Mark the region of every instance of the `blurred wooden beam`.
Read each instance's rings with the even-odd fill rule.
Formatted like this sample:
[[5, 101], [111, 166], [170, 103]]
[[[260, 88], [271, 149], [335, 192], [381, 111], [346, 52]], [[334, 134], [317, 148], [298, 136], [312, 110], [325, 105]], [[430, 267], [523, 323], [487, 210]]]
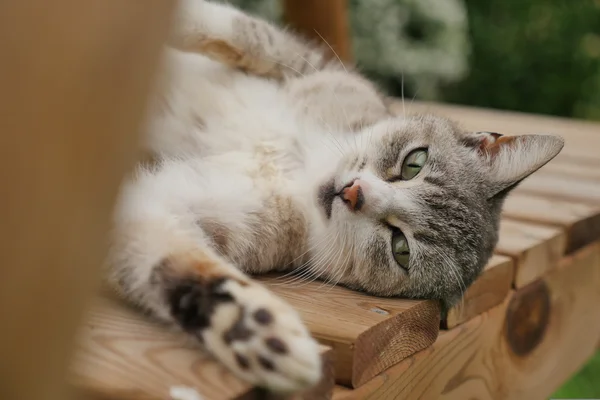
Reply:
[[0, 319], [3, 323], [0, 332], [0, 399], [65, 399], [65, 377], [75, 332], [89, 297], [94, 293], [106, 247], [111, 210], [123, 175], [133, 163], [139, 125], [168, 24], [174, 0], [146, 0], [142, 2], [114, 0], [81, 1], [77, 0], [5, 0], [0, 3], [0, 107], [2, 111], [0, 121], [0, 186], [2, 190], [0, 217]]
[[299, 33], [304, 36], [319, 41], [326, 41], [343, 61], [348, 62], [352, 61], [349, 19], [349, 14], [347, 0], [283, 0], [284, 8], [284, 17], [286, 22]]

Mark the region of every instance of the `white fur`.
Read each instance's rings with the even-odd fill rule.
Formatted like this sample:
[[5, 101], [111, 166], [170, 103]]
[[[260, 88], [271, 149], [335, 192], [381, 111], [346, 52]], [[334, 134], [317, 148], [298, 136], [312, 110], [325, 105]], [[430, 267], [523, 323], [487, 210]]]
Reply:
[[[321, 366], [317, 346], [293, 309], [263, 287], [251, 282], [243, 273], [262, 273], [287, 267], [297, 268], [310, 259], [311, 274], [381, 294], [399, 294], [410, 276], [396, 265], [389, 245], [376, 269], [363, 268], [372, 264], [366, 244], [376, 236], [384, 243], [391, 234], [380, 222], [385, 220], [404, 231], [410, 243], [412, 236], [410, 223], [390, 214], [396, 209], [418, 222], [421, 205], [415, 188], [422, 184], [421, 177], [408, 182], [392, 182], [381, 177], [366, 163], [358, 169], [362, 157], [375, 163], [386, 141], [401, 134], [407, 139], [403, 151], [427, 144], [422, 125], [438, 123], [429, 135], [453, 134], [449, 123], [436, 120], [389, 118], [381, 97], [368, 81], [338, 64], [327, 64], [323, 55], [264, 22], [251, 19], [229, 6], [197, 0], [185, 0], [175, 19], [176, 28], [170, 40], [178, 49], [166, 48], [155, 95], [150, 102], [143, 147], [160, 160], [156, 167], [138, 169], [124, 184], [115, 213], [115, 229], [111, 252], [109, 280], [125, 296], [167, 321], [173, 321], [165, 296], [165, 288], [153, 282], [156, 266], [169, 257], [187, 255], [175, 261], [185, 263], [195, 255], [218, 270], [216, 275], [230, 279], [221, 289], [234, 300], [213, 306], [210, 326], [201, 333], [211, 352], [237, 375], [253, 383], [284, 391], [297, 391], [318, 382]], [[506, 180], [530, 173], [556, 151], [557, 143], [542, 146], [532, 163], [523, 162], [510, 150], [501, 152], [489, 174]], [[338, 196], [334, 198], [329, 220], [318, 200], [319, 187], [333, 178], [335, 193], [356, 179], [363, 189], [365, 203], [360, 212], [352, 212]], [[254, 363], [249, 368], [240, 368], [236, 354], [254, 360], [266, 351], [264, 341], [273, 335], [283, 341], [290, 353], [271, 356], [276, 368], [270, 372]], [[252, 339], [225, 344], [222, 338], [239, 316], [254, 331]], [[276, 321], [267, 327], [254, 324], [250, 312], [259, 308], [269, 309]], [[224, 47], [207, 51], [211, 57], [180, 51], [208, 49], [205, 44], [215, 40], [229, 43]], [[220, 249], [207, 226], [226, 230], [225, 250]], [[238, 66], [229, 56], [245, 51], [244, 44], [261, 54], [254, 58], [244, 53]], [[242, 22], [255, 31], [244, 32], [237, 29]], [[255, 75], [232, 67], [249, 70], [256, 66]], [[418, 244], [412, 250], [424, 251]]]

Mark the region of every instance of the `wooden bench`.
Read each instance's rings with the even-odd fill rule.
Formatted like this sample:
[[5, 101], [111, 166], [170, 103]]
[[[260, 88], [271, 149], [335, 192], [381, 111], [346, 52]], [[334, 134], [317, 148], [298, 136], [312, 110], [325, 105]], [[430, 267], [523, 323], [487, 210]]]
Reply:
[[[86, 3], [69, 0], [56, 0], [50, 8], [14, 0], [0, 2], [0, 44], [4, 57], [0, 102], [6, 112], [2, 119], [2, 148], [9, 149], [1, 159], [3, 202], [0, 232], [3, 244], [0, 315], [6, 323], [0, 331], [1, 391], [4, 399], [64, 399], [63, 371], [68, 362], [73, 334], [97, 278], [111, 208], [121, 177], [135, 156], [135, 135], [166, 31], [171, 4], [162, 0], [139, 3], [114, 0]], [[410, 104], [410, 111], [430, 111], [454, 117], [470, 129], [492, 129], [509, 134], [545, 131], [565, 135], [567, 143], [560, 156], [527, 181], [507, 200], [497, 253], [479, 279], [467, 291], [464, 302], [441, 321], [437, 302], [377, 298], [314, 283], [292, 289], [268, 277], [264, 281], [298, 308], [315, 336], [323, 342], [324, 377], [319, 387], [301, 397], [308, 399], [393, 399], [478, 398], [533, 399], [547, 397], [593, 353], [600, 338], [600, 237], [599, 233], [600, 125], [577, 121], [432, 104]], [[207, 399], [263, 398], [265, 393], [236, 379], [182, 337], [145, 318], [101, 292], [94, 301], [79, 332], [68, 379], [89, 399], [166, 399], [172, 386], [191, 386]]]
[[[372, 297], [339, 287], [324, 286], [322, 282], [290, 284], [276, 277], [263, 278], [264, 282], [298, 309], [312, 332], [324, 345], [323, 354], [330, 361], [322, 385], [303, 398], [365, 399], [410, 398], [478, 398], [535, 399], [547, 396], [579, 368], [595, 349], [600, 337], [600, 315], [596, 312], [600, 299], [600, 255], [599, 208], [592, 189], [600, 184], [599, 177], [580, 174], [574, 159], [584, 158], [591, 169], [600, 164], [600, 157], [587, 149], [600, 148], [600, 125], [576, 121], [444, 105], [415, 103], [410, 110], [451, 116], [473, 130], [493, 129], [507, 134], [545, 132], [562, 134], [566, 139], [565, 151], [556, 160], [556, 165], [533, 176], [506, 201], [497, 251], [480, 277], [467, 291], [463, 302], [441, 321], [437, 302]], [[79, 381], [107, 393], [139, 394], [138, 398], [164, 398], [171, 385], [194, 386], [207, 399], [235, 398], [254, 395], [255, 389], [238, 381], [195, 348], [183, 347], [178, 336], [126, 310], [103, 297], [95, 307], [86, 329], [74, 371]], [[544, 184], [555, 178], [562, 182], [575, 182], [577, 186]]]

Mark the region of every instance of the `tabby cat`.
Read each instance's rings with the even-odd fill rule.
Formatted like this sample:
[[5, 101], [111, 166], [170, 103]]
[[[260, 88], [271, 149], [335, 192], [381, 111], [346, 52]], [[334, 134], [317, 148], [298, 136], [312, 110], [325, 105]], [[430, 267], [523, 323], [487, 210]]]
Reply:
[[142, 163], [124, 183], [115, 212], [114, 231], [109, 261], [108, 282], [122, 296], [203, 343], [216, 359], [241, 378], [276, 392], [297, 392], [317, 383], [321, 373], [319, 349], [294, 309], [248, 275], [291, 270], [376, 295], [439, 299], [447, 306], [455, 303], [487, 262], [497, 241], [499, 218], [503, 199], [518, 183], [557, 155], [563, 146], [562, 138], [542, 135], [508, 136], [487, 132], [469, 133], [450, 120], [430, 115], [392, 116], [385, 97], [365, 78], [331, 54], [326, 44], [315, 45], [225, 4], [199, 0], [185, 0], [180, 3], [149, 109], [144, 144], [155, 163]]

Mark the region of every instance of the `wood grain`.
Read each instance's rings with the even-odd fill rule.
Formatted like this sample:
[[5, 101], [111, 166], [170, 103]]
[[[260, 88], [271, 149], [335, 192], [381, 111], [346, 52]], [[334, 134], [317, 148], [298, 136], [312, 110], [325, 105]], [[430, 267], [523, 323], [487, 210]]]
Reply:
[[541, 225], [525, 223], [503, 219], [500, 225], [499, 241], [496, 248], [496, 253], [514, 258], [516, 268], [514, 285], [519, 288], [538, 278], [553, 268], [564, 254], [566, 247], [566, 235], [563, 230]]
[[[72, 379], [75, 385], [85, 391], [109, 398], [146, 399], [168, 399], [171, 386], [185, 386], [193, 388], [206, 400], [215, 400], [247, 398], [262, 398], [263, 391], [253, 387], [235, 377], [196, 344], [186, 339], [184, 335], [153, 322], [136, 310], [130, 309], [107, 295], [102, 295], [97, 298], [79, 335], [78, 348], [72, 367]], [[308, 399], [329, 399], [334, 385], [332, 352], [323, 345], [322, 352], [324, 363], [324, 377], [319, 386], [301, 397]]]
[[516, 220], [554, 226], [565, 230], [567, 237], [566, 254], [571, 253], [589, 244], [600, 237], [600, 204], [594, 205], [562, 200], [551, 197], [519, 193], [510, 194], [505, 202], [503, 210], [503, 217]]
[[[596, 205], [600, 204], [600, 183], [572, 176], [558, 176], [548, 173], [542, 169], [537, 173], [524, 180], [514, 191], [518, 193], [530, 193], [573, 202], [579, 202], [592, 205]], [[596, 167], [600, 169], [600, 165]]]
[[587, 164], [577, 157], [570, 157], [560, 154], [557, 158], [543, 167], [543, 171], [555, 176], [575, 177], [581, 179], [585, 179], [594, 182], [600, 183], [600, 162], [595, 161], [591, 164]]
[[352, 60], [350, 38], [347, 0], [283, 0], [285, 21], [300, 34], [306, 37], [314, 40], [318, 43], [326, 42], [341, 59], [346, 62]]
[[312, 333], [320, 342], [333, 348], [335, 355], [335, 365], [336, 381], [349, 386], [358, 386], [396, 363], [433, 343], [438, 334], [440, 319], [440, 305], [434, 301], [410, 300], [374, 297], [339, 287], [324, 286], [321, 282], [288, 284], [278, 278], [266, 277], [261, 279], [272, 290], [291, 304], [298, 310]]
[[509, 257], [494, 255], [488, 263], [480, 276], [467, 290], [463, 298], [462, 302], [449, 310], [445, 319], [442, 323], [442, 326], [447, 329], [452, 328], [467, 321], [488, 310], [502, 303], [510, 292], [514, 278], [515, 268], [513, 260]]
[[[449, 117], [460, 122], [466, 129], [474, 131], [492, 131], [510, 135], [515, 135], [539, 133], [562, 135], [567, 143], [558, 158], [563, 158], [569, 160], [568, 164], [597, 164], [600, 160], [600, 155], [597, 150], [600, 145], [600, 123], [572, 119], [522, 113], [445, 104], [418, 102], [414, 101], [406, 111], [411, 112], [429, 112]], [[402, 102], [398, 101], [393, 104], [395, 112], [402, 113]]]
[[600, 320], [596, 306], [600, 301], [600, 247], [596, 242], [562, 261], [558, 267], [533, 284], [547, 289], [549, 296], [549, 317], [540, 342], [525, 355], [514, 354], [506, 339], [507, 326], [505, 316], [513, 300], [525, 291], [532, 291], [530, 287], [521, 288], [502, 304], [456, 328], [442, 333], [434, 345], [401, 362], [354, 391], [336, 390], [334, 400], [364, 399], [497, 399], [524, 400], [546, 398], [581, 366], [593, 353], [600, 334]]
[[0, 319], [4, 321], [0, 334], [0, 399], [65, 399], [65, 375], [72, 349], [72, 341], [90, 295], [97, 284], [106, 247], [111, 210], [122, 178], [134, 161], [140, 123], [168, 24], [173, 1], [151, 0], [142, 2], [57, 0], [50, 3], [45, 0], [2, 0], [0, 4], [0, 115], [0, 185], [2, 189], [2, 205], [0, 213]]

